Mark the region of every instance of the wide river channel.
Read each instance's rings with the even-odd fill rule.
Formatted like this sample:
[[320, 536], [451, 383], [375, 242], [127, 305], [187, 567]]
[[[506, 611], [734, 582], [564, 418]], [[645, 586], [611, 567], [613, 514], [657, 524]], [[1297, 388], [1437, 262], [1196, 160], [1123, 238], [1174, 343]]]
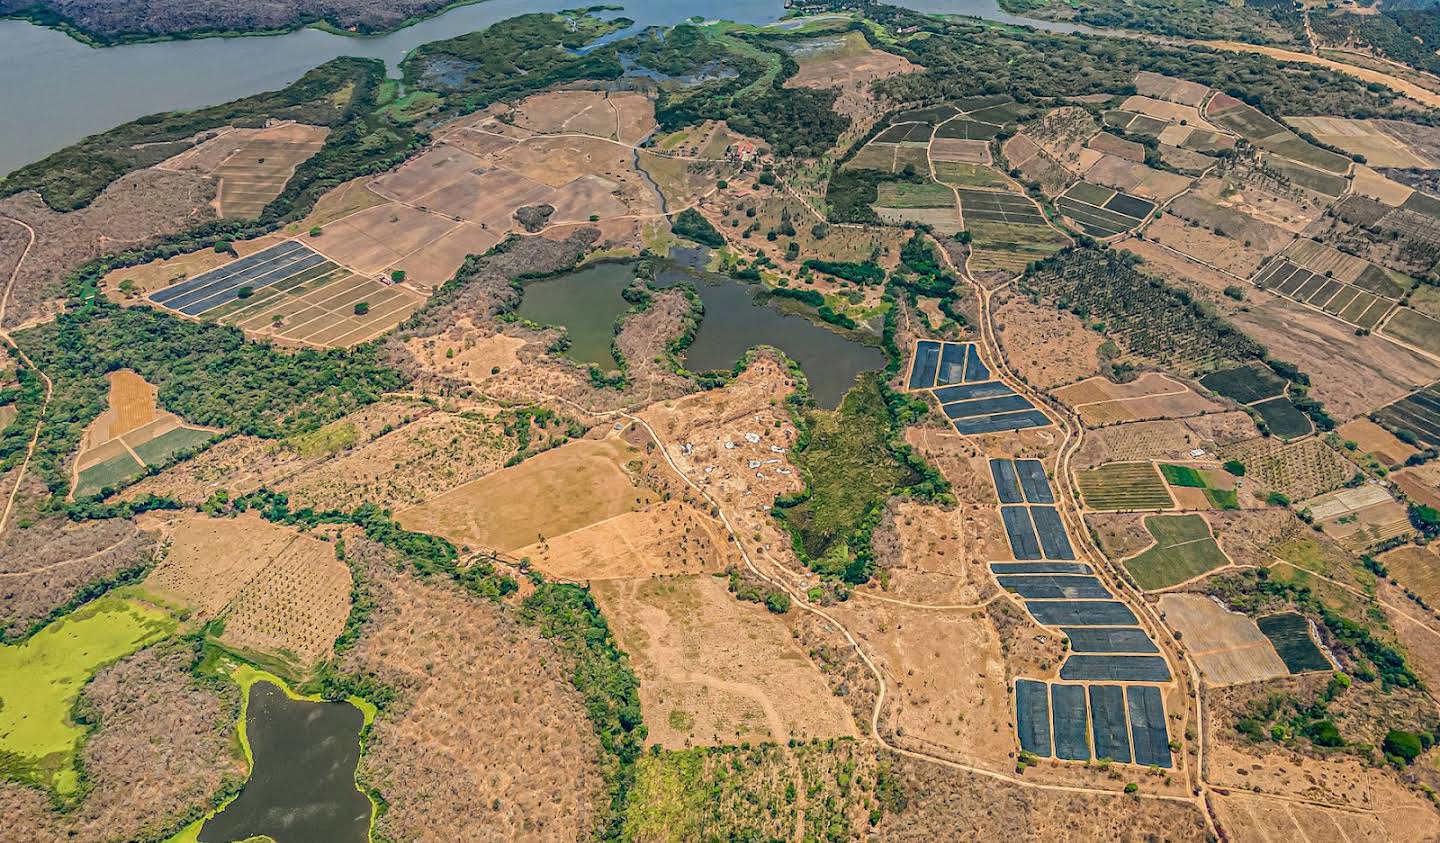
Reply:
[[[147, 114], [214, 104], [287, 85], [306, 71], [338, 55], [381, 58], [393, 69], [408, 51], [424, 43], [451, 38], [519, 14], [576, 7], [575, 0], [488, 0], [454, 9], [391, 34], [367, 38], [342, 36], [308, 28], [282, 35], [168, 41], [92, 49], [58, 31], [15, 20], [0, 20], [0, 173], [7, 173], [89, 135]], [[777, 20], [784, 14], [783, 0], [630, 0], [622, 14], [635, 20], [637, 27], [674, 24], [695, 16], [759, 24]], [[995, 0], [906, 0], [901, 4], [924, 11], [972, 15], [1002, 21], [1067, 28], [1017, 19], [1000, 11]]]

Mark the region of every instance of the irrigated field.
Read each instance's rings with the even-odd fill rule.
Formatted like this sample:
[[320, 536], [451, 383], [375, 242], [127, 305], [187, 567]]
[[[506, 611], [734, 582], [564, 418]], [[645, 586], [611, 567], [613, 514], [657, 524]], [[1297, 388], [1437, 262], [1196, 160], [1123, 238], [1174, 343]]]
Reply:
[[1076, 478], [1083, 501], [1088, 508], [1098, 510], [1127, 511], [1170, 508], [1175, 504], [1164, 481], [1152, 463], [1148, 462], [1112, 463], [1095, 469], [1076, 472]]
[[1182, 515], [1178, 516], [1148, 516], [1144, 521], [1145, 527], [1155, 540], [1156, 545], [1123, 563], [1142, 589], [1149, 590], [1165, 588], [1190, 580], [1207, 572], [1231, 563], [1215, 542], [1208, 523], [1200, 515]]
[[109, 374], [108, 408], [95, 420], [87, 431], [74, 464], [74, 495], [84, 497], [118, 487], [139, 477], [147, 466], [161, 467], [180, 453], [199, 447], [209, 441], [217, 433], [209, 429], [186, 426], [174, 414], [157, 409], [156, 388], [128, 368]]

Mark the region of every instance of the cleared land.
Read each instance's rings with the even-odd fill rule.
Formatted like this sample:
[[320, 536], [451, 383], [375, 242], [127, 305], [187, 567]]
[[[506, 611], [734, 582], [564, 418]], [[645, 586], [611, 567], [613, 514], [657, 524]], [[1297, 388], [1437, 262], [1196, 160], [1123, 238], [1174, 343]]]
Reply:
[[218, 178], [217, 202], [220, 216], [227, 218], [258, 218], [267, 204], [279, 196], [299, 165], [318, 153], [329, 134], [328, 128], [297, 123], [282, 123], [258, 129], [227, 128], [214, 137], [160, 164], [156, 168], [181, 172], [196, 172]]
[[1238, 460], [1247, 467], [1246, 478], [1256, 480], [1264, 487], [1282, 492], [1293, 500], [1303, 500], [1337, 488], [1354, 475], [1354, 466], [1319, 439], [1309, 439], [1289, 444], [1266, 438], [1260, 438], [1221, 447], [1216, 453], [1221, 460]]
[[1408, 590], [1413, 592], [1432, 606], [1440, 605], [1440, 553], [1436, 552], [1434, 545], [1423, 546], [1407, 546], [1395, 549], [1382, 555], [1381, 560], [1388, 569], [1392, 577]]
[[702, 576], [606, 581], [595, 585], [595, 596], [641, 680], [641, 704], [652, 742], [668, 748], [765, 740], [777, 741], [850, 735], [856, 732], [849, 711], [796, 643], [783, 620], [757, 604], [739, 602], [728, 592], [724, 579]]
[[408, 529], [442, 535], [458, 545], [510, 552], [652, 504], [656, 495], [641, 485], [623, 468], [627, 462], [638, 457], [638, 452], [616, 436], [602, 440], [582, 439], [545, 452], [517, 465], [454, 488], [419, 506], [397, 513], [397, 520]]
[[1124, 561], [1125, 566], [1141, 588], [1148, 590], [1166, 588], [1189, 580], [1230, 563], [1213, 538], [1209, 524], [1200, 515], [1182, 515], [1178, 516], [1147, 516], [1143, 525], [1155, 540], [1155, 546]]
[[1228, 610], [1209, 597], [1197, 594], [1163, 594], [1159, 604], [1166, 622], [1179, 633], [1183, 644], [1200, 668], [1208, 685], [1221, 686], [1264, 680], [1288, 675], [1288, 670], [1270, 642], [1250, 617]]
[[1055, 390], [1054, 395], [1076, 410], [1085, 424], [1090, 427], [1146, 419], [1177, 418], [1224, 411], [1224, 406], [1200, 395], [1185, 384], [1158, 372], [1148, 372], [1125, 384], [1114, 383], [1103, 377], [1095, 377]]
[[622, 514], [514, 551], [513, 555], [530, 559], [532, 564], [549, 577], [580, 581], [664, 575], [713, 573], [742, 564], [738, 553], [717, 523], [690, 505], [674, 501], [655, 504], [638, 511]]

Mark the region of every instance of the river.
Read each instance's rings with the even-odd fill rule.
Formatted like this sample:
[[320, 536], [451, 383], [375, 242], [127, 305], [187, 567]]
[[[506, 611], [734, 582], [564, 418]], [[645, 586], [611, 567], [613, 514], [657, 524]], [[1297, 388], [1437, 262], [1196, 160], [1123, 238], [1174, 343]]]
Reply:
[[[215, 104], [263, 91], [282, 88], [310, 69], [339, 55], [381, 58], [393, 68], [413, 47], [484, 28], [497, 21], [525, 13], [576, 7], [574, 0], [488, 0], [457, 8], [384, 36], [358, 38], [308, 28], [282, 35], [168, 41], [92, 49], [58, 31], [15, 20], [0, 20], [0, 173], [6, 173], [94, 133], [150, 113]], [[628, 3], [623, 14], [635, 20], [637, 27], [674, 24], [696, 15], [759, 24], [778, 20], [784, 13], [782, 0], [648, 0]], [[1028, 23], [1000, 12], [994, 0], [912, 0], [905, 4], [923, 11], [974, 15], [1002, 21]]]

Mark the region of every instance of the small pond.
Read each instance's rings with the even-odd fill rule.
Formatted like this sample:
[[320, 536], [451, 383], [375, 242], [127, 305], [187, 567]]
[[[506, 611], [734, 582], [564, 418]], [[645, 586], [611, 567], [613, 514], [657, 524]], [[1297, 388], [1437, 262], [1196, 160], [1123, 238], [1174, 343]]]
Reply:
[[593, 364], [607, 371], [618, 368], [611, 349], [615, 321], [629, 306], [620, 294], [634, 279], [633, 265], [626, 263], [606, 262], [555, 277], [525, 283], [518, 315], [540, 324], [561, 326], [566, 329], [570, 344], [564, 355], [582, 364]]
[[705, 314], [693, 343], [685, 351], [684, 362], [687, 369], [698, 372], [731, 369], [748, 349], [761, 344], [777, 347], [798, 363], [807, 378], [814, 401], [824, 408], [836, 408], [859, 374], [884, 368], [883, 352], [820, 325], [799, 314], [783, 312], [772, 303], [758, 304], [753, 299], [759, 288], [725, 277], [683, 268], [672, 268], [659, 273], [657, 286], [687, 283], [694, 287], [704, 303]]
[[253, 772], [238, 797], [203, 825], [198, 836], [199, 843], [226, 843], [265, 834], [279, 843], [361, 843], [367, 842], [372, 809], [369, 799], [357, 789], [354, 777], [360, 754], [359, 735], [365, 718], [360, 709], [348, 703], [326, 703], [291, 699], [282, 689], [267, 681], [259, 681], [250, 687], [245, 731], [253, 756]]

